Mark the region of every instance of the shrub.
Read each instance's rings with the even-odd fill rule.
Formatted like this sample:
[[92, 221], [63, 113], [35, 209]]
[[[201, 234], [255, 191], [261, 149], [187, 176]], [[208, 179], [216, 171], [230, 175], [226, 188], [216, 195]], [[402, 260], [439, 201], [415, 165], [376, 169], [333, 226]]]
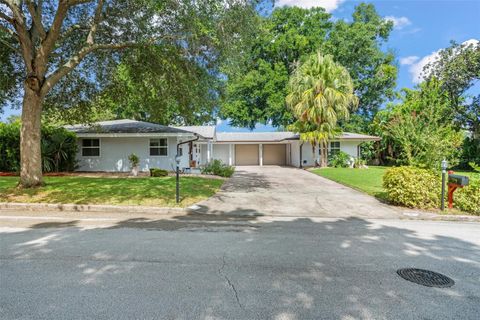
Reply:
[[462, 188], [457, 189], [454, 195], [454, 207], [466, 212], [472, 213], [480, 216], [480, 178], [471, 178], [469, 185]]
[[233, 174], [235, 169], [234, 167], [223, 164], [221, 160], [215, 159], [204, 167], [202, 170], [203, 175], [204, 174], [210, 174], [219, 176], [224, 177], [231, 177]]
[[135, 154], [133, 153], [129, 155], [128, 159], [130, 163], [132, 168], [133, 168], [137, 167], [140, 161], [139, 157]]
[[383, 186], [386, 190], [387, 198], [393, 204], [414, 208], [431, 208], [438, 207], [440, 200], [441, 183], [440, 178], [435, 172], [430, 170], [411, 167], [395, 167], [387, 170], [383, 177]]
[[354, 161], [354, 168], [367, 168], [366, 164], [367, 162], [366, 160], [359, 158], [355, 158]]
[[[77, 150], [76, 135], [61, 127], [45, 126], [45, 124], [42, 128], [41, 147], [43, 172], [74, 171], [76, 164], [76, 154]], [[15, 172], [20, 171], [20, 122], [16, 121], [11, 123], [0, 123], [0, 171]]]
[[351, 156], [345, 152], [341, 151], [338, 152], [330, 156], [329, 161], [329, 165], [333, 167], [339, 167], [346, 168], [350, 166], [351, 160]]
[[150, 176], [153, 177], [163, 177], [168, 176], [168, 171], [163, 169], [155, 168], [150, 168]]

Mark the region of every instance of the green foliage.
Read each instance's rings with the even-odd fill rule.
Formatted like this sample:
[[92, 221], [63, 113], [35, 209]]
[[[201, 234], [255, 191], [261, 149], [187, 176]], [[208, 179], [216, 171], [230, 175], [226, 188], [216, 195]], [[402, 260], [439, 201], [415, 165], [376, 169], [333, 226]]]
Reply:
[[355, 158], [354, 161], [354, 165], [353, 163], [354, 168], [366, 168], [367, 161], [363, 159], [359, 158]]
[[290, 128], [296, 132], [300, 132], [300, 137], [303, 141], [307, 141], [314, 145], [320, 142], [322, 151], [322, 166], [326, 166], [326, 143], [328, 139], [334, 137], [338, 132], [337, 128], [339, 119], [348, 119], [351, 110], [355, 109], [358, 103], [358, 99], [354, 94], [353, 83], [347, 70], [339, 64], [334, 62], [332, 57], [328, 55], [324, 57], [318, 52], [309, 57], [305, 62], [297, 66], [289, 81], [288, 89], [289, 93], [286, 99], [287, 104], [292, 111], [297, 121]]
[[345, 168], [350, 167], [351, 161], [351, 156], [345, 152], [341, 151], [339, 151], [330, 156], [328, 162], [329, 166], [337, 168]]
[[[63, 128], [43, 125], [42, 128], [41, 148], [42, 152], [42, 167], [44, 172], [74, 171], [76, 164], [76, 158], [77, 146], [75, 134]], [[0, 123], [0, 153], [3, 157], [0, 157], [0, 171], [15, 172], [20, 171], [20, 122], [16, 121], [11, 123]]]
[[153, 177], [164, 177], [168, 176], [168, 171], [163, 169], [155, 168], [150, 168], [150, 176]]
[[329, 14], [322, 8], [303, 9], [296, 7], [283, 7], [275, 8], [271, 15], [263, 18], [255, 42], [245, 54], [245, 63], [241, 69], [225, 70], [229, 80], [226, 89], [226, 95], [221, 111], [223, 117], [231, 119], [233, 125], [254, 127], [256, 122], [267, 123], [271, 122], [274, 126], [286, 126], [294, 122], [294, 116], [285, 103], [288, 82], [298, 63], [304, 62], [308, 57], [319, 50], [324, 55], [331, 54], [335, 61], [345, 66], [352, 76], [356, 92], [360, 99], [360, 113], [369, 115], [375, 112], [386, 99], [392, 96], [397, 72], [392, 54], [382, 51], [381, 46], [388, 38], [392, 25], [377, 14], [373, 5], [362, 4], [357, 6], [353, 15], [353, 21], [349, 23], [339, 20], [334, 22]]
[[15, 172], [20, 172], [20, 122], [17, 121], [12, 123], [6, 123], [0, 122], [0, 171]]
[[61, 127], [43, 126], [42, 131], [41, 147], [42, 153], [42, 163], [44, 172], [64, 172], [72, 171], [75, 169], [76, 165], [77, 142], [75, 134]]
[[422, 83], [417, 90], [404, 89], [401, 104], [391, 105], [386, 109], [379, 112], [376, 116], [373, 123], [376, 133], [382, 137], [382, 143], [388, 159], [397, 165], [410, 165], [428, 168], [438, 168], [442, 159], [446, 158], [451, 166], [457, 165], [460, 154], [464, 135], [455, 127], [449, 114], [449, 98], [441, 87], [441, 83], [433, 79], [431, 81]]
[[470, 164], [471, 162], [476, 163], [480, 163], [480, 139], [476, 139], [472, 137], [466, 137], [463, 143], [460, 160], [460, 163], [458, 167], [466, 169], [470, 169]]
[[465, 187], [457, 189], [454, 195], [454, 207], [466, 212], [472, 213], [480, 216], [480, 178], [476, 177], [472, 177], [470, 180], [469, 185]]
[[465, 142], [465, 146], [461, 160], [460, 166], [467, 169], [469, 161], [475, 161], [480, 162], [480, 95], [477, 90], [471, 90], [480, 79], [480, 42], [469, 41], [463, 44], [452, 42], [451, 46], [439, 52], [439, 57], [424, 67], [424, 74], [428, 80], [436, 78], [442, 82], [442, 90], [449, 96], [449, 112], [456, 126], [462, 129], [469, 131], [468, 138]]
[[478, 165], [474, 162], [470, 162], [469, 164], [472, 169], [478, 172], [480, 172], [480, 165]]
[[140, 158], [135, 154], [133, 153], [128, 156], [128, 159], [132, 168], [134, 168], [138, 166], [140, 162]]
[[387, 170], [383, 177], [383, 186], [386, 192], [387, 200], [394, 204], [414, 208], [434, 208], [439, 206], [441, 183], [439, 176], [431, 170], [411, 167], [394, 167]]
[[202, 174], [210, 174], [219, 176], [224, 177], [231, 177], [236, 169], [232, 166], [229, 166], [221, 162], [223, 161], [216, 159], [215, 159], [204, 167], [203, 169], [202, 167]]

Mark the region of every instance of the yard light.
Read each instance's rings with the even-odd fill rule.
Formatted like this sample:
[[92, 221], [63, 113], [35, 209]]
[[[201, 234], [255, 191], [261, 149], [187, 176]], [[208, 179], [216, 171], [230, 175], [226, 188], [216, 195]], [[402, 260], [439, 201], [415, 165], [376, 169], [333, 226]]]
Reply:
[[441, 163], [442, 175], [442, 179], [441, 198], [441, 208], [442, 212], [444, 209], [445, 201], [445, 187], [446, 171], [448, 166], [448, 162], [444, 159]]
[[176, 168], [176, 203], [179, 203], [179, 167], [181, 159], [181, 157], [177, 152], [176, 158], [175, 156]]

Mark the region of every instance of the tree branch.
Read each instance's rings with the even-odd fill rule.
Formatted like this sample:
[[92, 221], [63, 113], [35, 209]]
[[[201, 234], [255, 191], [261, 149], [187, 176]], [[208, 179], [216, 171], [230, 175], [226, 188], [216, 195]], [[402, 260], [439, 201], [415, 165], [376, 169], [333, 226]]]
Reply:
[[42, 41], [45, 40], [46, 36], [46, 32], [44, 27], [42, 23], [41, 11], [42, 1], [39, 1], [38, 5], [35, 4], [31, 1], [26, 1], [28, 10], [29, 10], [33, 23], [33, 25], [35, 29], [38, 33]]
[[55, 43], [59, 36], [63, 22], [67, 14], [70, 4], [68, 0], [59, 0], [57, 10], [52, 24], [49, 30], [45, 39], [42, 44], [42, 47], [39, 53], [45, 60], [54, 48]]
[[98, 3], [96, 8], [94, 17], [93, 22], [88, 35], [87, 38], [86, 42], [89, 46], [94, 44], [94, 36], [97, 29], [99, 23], [100, 23], [102, 16], [103, 5], [104, 1], [102, 0], [98, 0]]
[[70, 58], [66, 63], [61, 66], [46, 79], [41, 89], [40, 93], [42, 98], [46, 96], [53, 86], [72, 70], [81, 63], [82, 60], [90, 53], [96, 50], [118, 50], [123, 49], [129, 47], [133, 47], [139, 45], [136, 43], [120, 43], [118, 44], [97, 44], [89, 45], [83, 48], [75, 55]]
[[29, 32], [28, 32], [25, 21], [25, 17], [21, 9], [21, 1], [15, 0], [4, 0], [4, 3], [9, 7], [12, 12], [13, 16], [13, 25], [17, 33], [18, 41], [20, 45], [21, 50], [21, 54], [24, 60], [27, 72], [28, 74], [33, 73], [33, 64], [32, 66], [33, 58], [33, 47]]
[[17, 40], [18, 40], [18, 35], [13, 30], [2, 24], [0, 24], [0, 29], [4, 30], [7, 33], [13, 37]]
[[4, 20], [13, 25], [14, 23], [13, 18], [9, 17], [9, 16], [2, 12], [0, 12], [0, 18]]

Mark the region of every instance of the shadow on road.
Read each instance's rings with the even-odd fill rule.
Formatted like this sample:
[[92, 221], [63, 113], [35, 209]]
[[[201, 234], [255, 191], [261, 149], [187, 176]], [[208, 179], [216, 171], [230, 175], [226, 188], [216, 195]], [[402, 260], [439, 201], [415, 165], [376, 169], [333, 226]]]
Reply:
[[[474, 319], [480, 310], [480, 249], [478, 243], [460, 240], [460, 236], [441, 236], [445, 223], [430, 223], [426, 231], [407, 221], [404, 226], [386, 221], [374, 222], [356, 218], [322, 220], [279, 217], [268, 220], [260, 214], [238, 215], [238, 208], [231, 212], [208, 215], [192, 213], [167, 219], [127, 219], [107, 228], [84, 229], [76, 227], [77, 221], [37, 224], [30, 230], [1, 235], [2, 279], [1, 307], [7, 315], [28, 317], [37, 312], [46, 312], [52, 307], [62, 315], [61, 306], [82, 296], [94, 295], [88, 301], [110, 315], [121, 315], [128, 318], [140, 314], [147, 318], [250, 319], [356, 319], [441, 318]], [[403, 267], [418, 267], [443, 273], [455, 280], [455, 286], [447, 289], [427, 288], [407, 282], [397, 276], [394, 271]], [[40, 261], [50, 260], [53, 264], [44, 267], [51, 268], [67, 258], [72, 268], [63, 266], [47, 276], [34, 274], [42, 269], [28, 267]], [[58, 301], [52, 300], [45, 292], [62, 291]], [[145, 297], [146, 292], [154, 296], [158, 306], [147, 305], [152, 297]], [[56, 276], [65, 277], [64, 272], [68, 277], [63, 284], [54, 281]], [[27, 294], [28, 289], [40, 287], [38, 295]], [[112, 292], [123, 296], [118, 302], [112, 301]], [[120, 303], [125, 299], [136, 300], [127, 306]], [[62, 290], [62, 285], [72, 290]], [[23, 309], [17, 302], [22, 301]]]

